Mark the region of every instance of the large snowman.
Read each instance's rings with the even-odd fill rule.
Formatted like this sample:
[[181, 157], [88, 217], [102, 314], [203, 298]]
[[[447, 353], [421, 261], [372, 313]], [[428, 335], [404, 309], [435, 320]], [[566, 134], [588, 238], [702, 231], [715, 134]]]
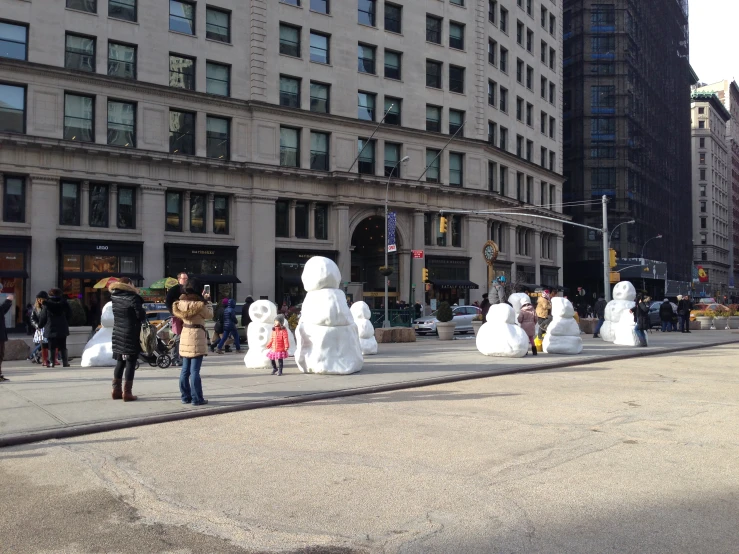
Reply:
[[113, 358], [112, 339], [114, 320], [112, 302], [108, 302], [103, 308], [101, 314], [101, 327], [87, 343], [82, 354], [81, 361], [81, 367], [100, 367], [115, 366], [117, 361]]
[[631, 310], [635, 305], [636, 291], [633, 285], [626, 280], [615, 284], [613, 291], [613, 299], [606, 305], [603, 324], [600, 331], [601, 338], [605, 341], [626, 346], [636, 346], [640, 345], [638, 337], [634, 331], [634, 319]]
[[488, 356], [503, 357], [525, 357], [530, 346], [530, 341], [523, 329], [517, 326], [514, 308], [507, 304], [497, 304], [491, 306], [488, 312], [486, 321], [479, 330], [476, 339], [476, 346], [481, 353]]
[[[251, 321], [246, 331], [248, 344], [248, 349], [244, 359], [245, 366], [250, 369], [265, 369], [271, 367], [271, 363], [267, 355], [269, 351], [266, 347], [271, 337], [272, 331], [277, 313], [277, 306], [269, 300], [259, 300], [252, 303], [249, 309]], [[288, 353], [291, 357], [296, 351], [295, 336], [288, 327], [288, 338], [290, 343]]]
[[359, 339], [361, 350], [363, 355], [373, 355], [378, 353], [378, 345], [375, 336], [374, 328], [370, 320], [371, 312], [368, 305], [362, 301], [358, 301], [353, 304], [350, 310], [358, 330]]
[[507, 300], [509, 304], [513, 307], [516, 319], [516, 322], [522, 306], [525, 303], [530, 303], [530, 298], [528, 294], [521, 292], [510, 295]]
[[363, 364], [363, 359], [358, 330], [348, 306], [344, 292], [340, 289], [341, 275], [337, 265], [328, 258], [317, 256], [312, 258], [306, 263], [301, 279], [307, 293], [302, 305], [300, 322], [296, 330], [297, 338], [296, 362], [300, 370], [305, 373], [338, 374], [349, 374], [361, 371]]
[[542, 345], [544, 353], [559, 354], [578, 354], [582, 352], [583, 346], [578, 323], [574, 319], [575, 310], [572, 304], [567, 298], [556, 297], [551, 299], [552, 307], [551, 314], [553, 318], [547, 329]]

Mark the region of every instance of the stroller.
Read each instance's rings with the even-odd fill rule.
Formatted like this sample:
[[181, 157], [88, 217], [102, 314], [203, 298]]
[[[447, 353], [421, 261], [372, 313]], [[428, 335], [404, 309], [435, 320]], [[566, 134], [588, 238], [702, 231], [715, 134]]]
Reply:
[[156, 338], [156, 347], [153, 353], [149, 356], [142, 352], [139, 356], [141, 360], [147, 363], [152, 367], [167, 368], [172, 365], [173, 352], [178, 336], [171, 334], [172, 318], [170, 317], [157, 329]]

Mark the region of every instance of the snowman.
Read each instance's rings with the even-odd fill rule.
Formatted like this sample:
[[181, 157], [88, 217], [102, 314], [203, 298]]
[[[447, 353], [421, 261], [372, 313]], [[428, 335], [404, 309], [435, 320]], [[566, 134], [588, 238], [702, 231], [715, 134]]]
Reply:
[[350, 310], [358, 330], [360, 346], [363, 355], [372, 355], [377, 354], [378, 348], [372, 323], [370, 321], [371, 313], [368, 305], [362, 301], [358, 301], [353, 304]]
[[[603, 324], [600, 331], [600, 335], [603, 340], [607, 342], [615, 342], [620, 345], [635, 346], [639, 344], [638, 338], [633, 330], [634, 326], [634, 322], [633, 315], [630, 310], [634, 307], [635, 303], [636, 291], [633, 285], [627, 281], [622, 281], [615, 285], [613, 291], [613, 299], [606, 305]], [[616, 342], [617, 338], [617, 330], [621, 329], [621, 342]], [[630, 336], [634, 338], [629, 339]]]
[[553, 318], [547, 329], [542, 345], [544, 353], [561, 354], [578, 354], [582, 352], [583, 346], [582, 340], [580, 336], [580, 328], [574, 317], [575, 310], [572, 304], [568, 299], [559, 297], [551, 298], [552, 308], [551, 313]]
[[82, 354], [81, 361], [81, 367], [98, 367], [115, 366], [117, 361], [113, 358], [112, 339], [114, 320], [112, 302], [108, 302], [103, 308], [101, 314], [101, 327], [87, 343]]
[[[269, 351], [266, 346], [270, 340], [277, 312], [277, 306], [269, 300], [258, 300], [251, 304], [249, 311], [251, 322], [248, 326], [247, 333], [248, 350], [244, 358], [245, 366], [250, 369], [265, 369], [271, 367], [271, 363], [267, 355]], [[296, 348], [295, 338], [291, 330], [287, 327], [289, 343], [288, 354], [293, 356]]]
[[525, 303], [530, 303], [530, 297], [525, 293], [521, 292], [512, 294], [508, 297], [508, 303], [510, 303], [514, 310], [516, 319], [516, 322], [522, 306]]
[[530, 341], [523, 329], [516, 325], [516, 318], [514, 309], [509, 304], [497, 304], [491, 306], [487, 315], [487, 321], [479, 329], [476, 339], [476, 346], [481, 353], [488, 356], [505, 357], [525, 357], [530, 347]]
[[305, 373], [338, 374], [351, 374], [361, 370], [363, 363], [362, 350], [360, 345], [359, 332], [347, 303], [344, 292], [339, 289], [341, 275], [337, 265], [326, 257], [314, 256], [306, 263], [301, 279], [307, 293], [302, 305], [300, 322], [296, 330], [297, 338], [296, 362], [300, 370]]

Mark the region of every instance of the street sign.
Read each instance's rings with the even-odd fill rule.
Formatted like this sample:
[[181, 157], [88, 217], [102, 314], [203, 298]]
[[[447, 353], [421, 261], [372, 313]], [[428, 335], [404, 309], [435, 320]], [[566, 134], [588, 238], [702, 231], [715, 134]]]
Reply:
[[397, 245], [393, 244], [389, 244], [388, 247], [388, 251], [389, 253], [396, 252], [397, 250]]
[[424, 251], [422, 250], [412, 250], [412, 258], [416, 259], [420, 259], [424, 257]]

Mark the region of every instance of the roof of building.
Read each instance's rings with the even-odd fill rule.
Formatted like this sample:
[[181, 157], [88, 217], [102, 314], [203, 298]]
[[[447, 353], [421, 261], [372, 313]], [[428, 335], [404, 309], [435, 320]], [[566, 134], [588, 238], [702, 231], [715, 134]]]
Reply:
[[711, 92], [704, 92], [694, 91], [691, 95], [692, 101], [704, 102], [708, 103], [717, 111], [724, 121], [727, 121], [731, 119], [731, 115], [716, 94]]

